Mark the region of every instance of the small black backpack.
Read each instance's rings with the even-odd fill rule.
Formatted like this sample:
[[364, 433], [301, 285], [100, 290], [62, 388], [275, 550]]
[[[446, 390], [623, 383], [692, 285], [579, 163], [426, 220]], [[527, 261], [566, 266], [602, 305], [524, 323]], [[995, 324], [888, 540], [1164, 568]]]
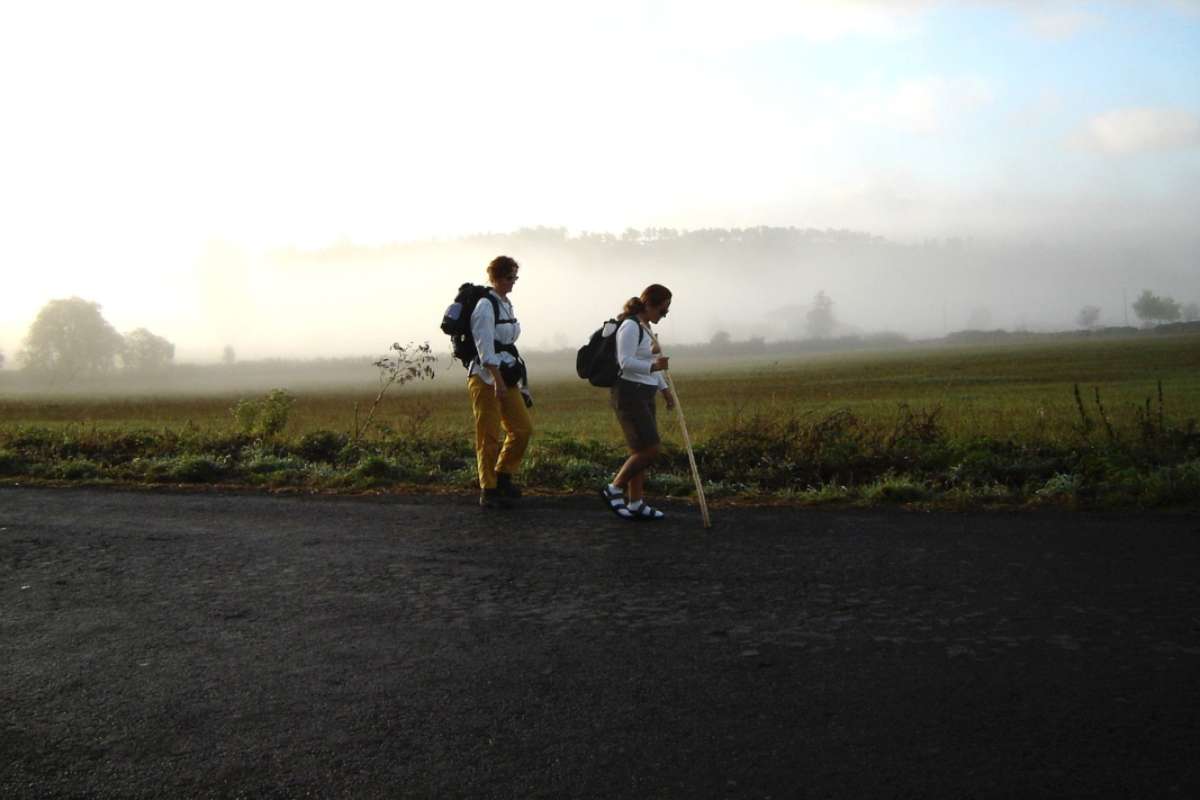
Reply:
[[478, 355], [471, 329], [471, 316], [480, 299], [487, 298], [492, 304], [497, 324], [514, 321], [500, 319], [499, 304], [491, 294], [488, 287], [467, 282], [460, 286], [452, 304], [446, 309], [441, 324], [441, 330], [451, 338], [454, 358], [461, 361], [466, 368]]
[[[577, 351], [576, 371], [579, 377], [598, 387], [610, 387], [615, 384], [620, 374], [620, 370], [616, 355], [616, 332], [621, 325], [616, 319], [609, 319], [591, 335], [588, 342]], [[640, 344], [644, 335], [644, 330], [639, 323], [638, 330]]]

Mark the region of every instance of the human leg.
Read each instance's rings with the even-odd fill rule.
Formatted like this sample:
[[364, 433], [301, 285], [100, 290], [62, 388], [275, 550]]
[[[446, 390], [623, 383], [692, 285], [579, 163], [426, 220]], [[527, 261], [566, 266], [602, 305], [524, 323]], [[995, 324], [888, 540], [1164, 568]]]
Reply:
[[500, 451], [501, 409], [493, 388], [477, 376], [473, 376], [467, 381], [475, 423], [475, 447], [480, 490], [494, 490], [497, 484], [496, 465]]
[[644, 469], [632, 477], [626, 487], [626, 493], [631, 504], [641, 501], [644, 496], [644, 487], [646, 471]]
[[520, 491], [512, 484], [512, 478], [519, 470], [522, 459], [533, 433], [533, 422], [519, 390], [511, 389], [499, 402], [500, 423], [505, 433], [505, 438], [495, 463], [494, 470], [497, 476], [497, 485], [507, 495], [515, 499], [520, 496]]
[[644, 490], [644, 472], [657, 459], [661, 445], [655, 444], [633, 452], [623, 464], [612, 481], [612, 485], [627, 492], [631, 501], [641, 498]]

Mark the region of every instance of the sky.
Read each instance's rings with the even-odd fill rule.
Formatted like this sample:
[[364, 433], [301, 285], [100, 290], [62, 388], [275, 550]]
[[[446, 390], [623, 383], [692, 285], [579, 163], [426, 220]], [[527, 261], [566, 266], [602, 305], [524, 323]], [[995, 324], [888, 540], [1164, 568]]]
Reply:
[[[100, 303], [118, 331], [145, 326], [177, 343], [180, 360], [216, 358], [226, 342], [248, 355], [286, 355], [293, 339], [335, 355], [363, 350], [380, 332], [355, 329], [354, 291], [336, 292], [341, 310], [318, 324], [272, 313], [275, 304], [328, 309], [329, 281], [293, 289], [272, 252], [323, 248], [340, 241], [368, 245], [549, 225], [580, 231], [773, 225], [860, 230], [905, 243], [950, 236], [1010, 241], [1108, 241], [1125, 248], [1167, 243], [1178, 290], [1200, 295], [1196, 226], [1200, 216], [1200, 1], [1070, 2], [1065, 1], [717, 2], [296, 2], [46, 2], [0, 5], [0, 351], [11, 357], [42, 303], [74, 294]], [[420, 265], [397, 265], [388, 290], [402, 292]], [[431, 288], [419, 303], [439, 315], [446, 299]]]

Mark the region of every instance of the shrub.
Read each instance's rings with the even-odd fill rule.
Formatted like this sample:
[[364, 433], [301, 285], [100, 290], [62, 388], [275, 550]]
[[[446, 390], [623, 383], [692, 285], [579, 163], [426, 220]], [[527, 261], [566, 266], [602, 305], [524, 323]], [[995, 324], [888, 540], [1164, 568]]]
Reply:
[[342, 450], [347, 446], [349, 439], [347, 435], [326, 430], [318, 430], [304, 434], [300, 439], [295, 449], [296, 453], [309, 462], [318, 462], [333, 463], [337, 461]]
[[[106, 464], [124, 463], [136, 457], [164, 451], [168, 453], [175, 449], [172, 439], [150, 430], [139, 429], [137, 430], [112, 432], [96, 437], [95, 446], [87, 449], [89, 456]], [[164, 439], [168, 443], [164, 449]]]
[[216, 482], [226, 474], [226, 468], [216, 459], [203, 456], [185, 455], [151, 463], [146, 470], [146, 476], [151, 480], [165, 482], [200, 483]]
[[338, 477], [338, 473], [335, 467], [328, 464], [315, 463], [317, 464], [308, 464], [305, 469], [308, 482], [321, 485], [335, 483]]
[[368, 455], [361, 460], [353, 471], [355, 477], [372, 483], [391, 479], [394, 474], [392, 464], [386, 459], [377, 455]]
[[1079, 476], [1072, 474], [1057, 474], [1045, 482], [1045, 484], [1035, 492], [1036, 496], [1045, 499], [1074, 499], [1083, 484]]
[[267, 453], [262, 453], [246, 463], [244, 468], [249, 474], [264, 475], [286, 471], [303, 471], [306, 465], [302, 460], [291, 457], [282, 457]]
[[863, 495], [868, 501], [883, 503], [897, 503], [901, 504], [929, 500], [932, 495], [928, 488], [905, 476], [888, 475], [864, 488]]
[[6, 449], [0, 451], [0, 476], [13, 476], [23, 474], [26, 468], [24, 461], [19, 454]]
[[816, 486], [810, 486], [794, 495], [802, 502], [814, 505], [845, 503], [854, 499], [855, 491], [846, 486], [830, 482]]
[[1186, 463], [1171, 467], [1167, 467], [1162, 470], [1166, 485], [1164, 499], [1174, 502], [1181, 503], [1200, 497], [1200, 459], [1196, 459]]
[[67, 480], [86, 480], [96, 478], [100, 471], [98, 464], [86, 459], [72, 459], [58, 463], [56, 472], [58, 477]]
[[1030, 481], [1041, 484], [1055, 475], [1073, 469], [1070, 451], [1045, 446], [1021, 445], [1008, 441], [977, 439], [970, 441], [948, 457], [954, 464], [948, 470], [947, 478], [950, 483], [971, 486], [1000, 484], [1017, 488]]
[[295, 397], [285, 390], [275, 389], [259, 400], [241, 400], [232, 408], [231, 412], [240, 431], [247, 436], [272, 437], [281, 432], [286, 425]]

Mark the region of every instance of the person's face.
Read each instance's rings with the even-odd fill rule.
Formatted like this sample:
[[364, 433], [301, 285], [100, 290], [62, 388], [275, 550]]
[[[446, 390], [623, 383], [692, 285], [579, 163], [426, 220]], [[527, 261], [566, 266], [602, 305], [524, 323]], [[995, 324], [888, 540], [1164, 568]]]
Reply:
[[506, 277], [502, 277], [497, 280], [496, 289], [502, 294], [506, 295], [512, 291], [518, 278], [518, 270], [514, 269], [512, 273]]
[[660, 306], [648, 305], [647, 309], [649, 313], [648, 317], [650, 322], [657, 323], [667, 316], [671, 303], [671, 298], [669, 298]]

